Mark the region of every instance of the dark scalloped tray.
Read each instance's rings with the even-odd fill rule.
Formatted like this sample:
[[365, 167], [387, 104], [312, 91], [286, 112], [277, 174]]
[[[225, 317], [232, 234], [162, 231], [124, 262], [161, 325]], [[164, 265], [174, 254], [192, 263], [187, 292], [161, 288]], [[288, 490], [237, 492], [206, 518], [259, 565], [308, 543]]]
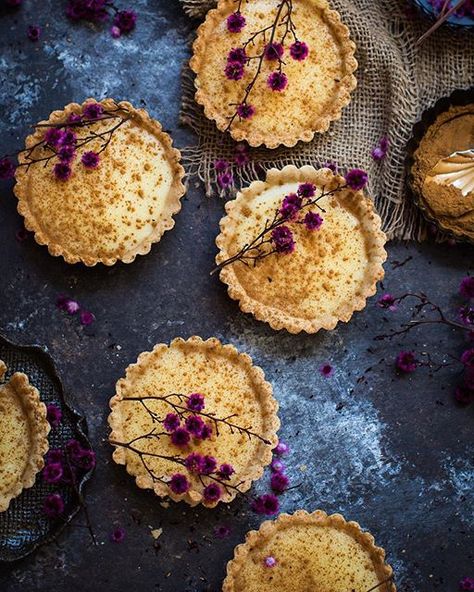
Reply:
[[[57, 538], [81, 508], [78, 493], [69, 485], [56, 486], [54, 491], [60, 491], [65, 503], [64, 518], [51, 521], [42, 512], [43, 499], [54, 490], [38, 476], [32, 488], [24, 490], [20, 496], [12, 501], [8, 510], [0, 514], [0, 561], [9, 562], [23, 558], [33, 552], [36, 548]], [[85, 446], [92, 447], [86, 435], [86, 421], [67, 401], [62, 384], [50, 355], [42, 347], [16, 345], [0, 335], [0, 358], [8, 365], [7, 378], [15, 371], [21, 371], [28, 375], [30, 382], [40, 390], [41, 399], [47, 404], [53, 403], [61, 408], [63, 417], [60, 426], [52, 429], [48, 438], [51, 449], [63, 447], [68, 440], [75, 438]], [[77, 490], [82, 496], [84, 487], [93, 472], [90, 471], [82, 475], [77, 484]]]
[[436, 120], [437, 116], [451, 107], [451, 106], [464, 105], [474, 102], [474, 87], [467, 89], [459, 89], [455, 91], [448, 97], [444, 97], [440, 99], [430, 108], [424, 111], [420, 120], [414, 125], [412, 135], [407, 145], [406, 150], [405, 168], [406, 172], [407, 188], [409, 195], [415, 204], [420, 210], [425, 218], [429, 223], [433, 224], [446, 236], [460, 242], [474, 243], [471, 239], [463, 235], [456, 234], [442, 227], [437, 220], [430, 213], [425, 206], [423, 200], [413, 185], [413, 176], [411, 171], [414, 160], [413, 156], [419, 144], [427, 129]]

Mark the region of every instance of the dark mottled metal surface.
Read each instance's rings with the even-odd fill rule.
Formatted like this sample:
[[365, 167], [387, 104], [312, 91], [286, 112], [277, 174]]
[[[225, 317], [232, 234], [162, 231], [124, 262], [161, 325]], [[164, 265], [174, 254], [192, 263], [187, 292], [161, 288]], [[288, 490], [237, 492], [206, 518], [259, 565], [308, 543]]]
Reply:
[[[214, 240], [223, 210], [222, 201], [204, 199], [203, 192], [192, 184], [175, 227], [149, 254], [131, 265], [89, 269], [64, 264], [30, 240], [18, 244], [14, 234], [21, 225], [9, 183], [1, 186], [0, 217], [0, 330], [18, 341], [46, 344], [54, 357], [67, 388], [87, 416], [92, 440], [99, 454], [99, 467], [87, 490], [91, 517], [101, 545], [91, 548], [86, 529], [70, 526], [58, 541], [14, 566], [0, 566], [0, 591], [5, 592], [128, 591], [149, 590], [172, 592], [218, 591], [234, 546], [262, 520], [250, 512], [244, 499], [214, 510], [191, 509], [181, 504], [164, 508], [152, 494], [138, 490], [122, 468], [113, 465], [107, 440], [107, 405], [116, 381], [140, 352], [179, 335], [216, 336], [250, 353], [266, 373], [281, 404], [282, 436], [293, 448], [287, 462], [293, 482], [302, 485], [281, 497], [284, 512], [301, 508], [339, 511], [369, 529], [386, 549], [402, 591], [456, 591], [459, 577], [473, 574], [474, 472], [472, 461], [472, 409], [461, 409], [452, 402], [452, 391], [460, 376], [459, 366], [451, 365], [432, 375], [424, 368], [409, 377], [397, 378], [393, 370], [393, 359], [400, 348], [429, 351], [437, 362], [462, 352], [462, 337], [442, 326], [410, 335], [402, 344], [373, 342], [373, 337], [404, 316], [402, 312], [383, 314], [372, 299], [364, 312], [334, 331], [313, 336], [295, 336], [274, 332], [240, 312], [216, 277], [208, 278], [215, 253]], [[85, 26], [72, 26], [63, 16], [63, 2], [25, 0], [23, 10], [0, 19], [0, 152], [10, 151], [20, 143], [29, 125], [72, 100], [109, 95], [144, 105], [171, 131], [179, 147], [194, 142], [194, 138], [178, 127], [179, 71], [187, 52], [186, 40], [190, 24], [174, 0], [137, 0], [134, 4], [140, 16], [137, 32], [118, 41]], [[423, 290], [447, 307], [455, 307], [457, 285], [474, 261], [471, 247], [391, 245], [385, 285], [390, 291]], [[68, 293], [97, 315], [97, 322], [87, 330], [55, 308], [57, 293]], [[42, 41], [34, 45], [26, 39], [26, 26], [35, 21], [45, 27]], [[121, 546], [111, 543], [108, 536], [116, 523], [126, 528], [127, 538]], [[226, 523], [233, 531], [223, 542], [213, 538], [214, 526]], [[317, 368], [328, 360], [336, 367], [334, 377], [323, 380]], [[149, 532], [158, 527], [164, 530], [156, 542]], [[268, 487], [268, 475], [256, 486], [259, 492]], [[411, 260], [398, 269], [392, 264], [412, 256]]]

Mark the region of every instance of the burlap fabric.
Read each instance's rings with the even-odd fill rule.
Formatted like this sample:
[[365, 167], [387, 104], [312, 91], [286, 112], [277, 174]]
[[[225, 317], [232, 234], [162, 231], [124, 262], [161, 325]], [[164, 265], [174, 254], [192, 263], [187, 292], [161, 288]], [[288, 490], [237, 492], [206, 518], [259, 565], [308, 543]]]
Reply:
[[[415, 43], [429, 25], [429, 21], [410, 10], [407, 0], [331, 0], [332, 7], [339, 11], [357, 46], [358, 87], [349, 106], [344, 109], [342, 119], [332, 124], [329, 132], [317, 135], [310, 144], [299, 143], [296, 147], [273, 150], [253, 148], [249, 164], [233, 168], [236, 188], [260, 176], [263, 170], [275, 166], [312, 164], [318, 167], [328, 161], [335, 161], [341, 169], [357, 166], [370, 172], [369, 191], [374, 198], [388, 238], [421, 240], [425, 234], [425, 225], [405, 189], [404, 159], [414, 123], [420, 118], [422, 111], [457, 88], [470, 87], [474, 80], [474, 35], [441, 27], [419, 47]], [[213, 164], [219, 158], [233, 160], [235, 144], [229, 135], [218, 131], [214, 123], [206, 119], [201, 108], [194, 101], [193, 76], [189, 69], [184, 68], [182, 118], [198, 135], [198, 146], [185, 148], [183, 152], [189, 174], [198, 176], [204, 183], [208, 194], [220, 193]], [[208, 10], [217, 3], [212, 0], [180, 0], [189, 16], [204, 18]], [[383, 162], [374, 162], [370, 153], [382, 136], [388, 136], [392, 147]]]

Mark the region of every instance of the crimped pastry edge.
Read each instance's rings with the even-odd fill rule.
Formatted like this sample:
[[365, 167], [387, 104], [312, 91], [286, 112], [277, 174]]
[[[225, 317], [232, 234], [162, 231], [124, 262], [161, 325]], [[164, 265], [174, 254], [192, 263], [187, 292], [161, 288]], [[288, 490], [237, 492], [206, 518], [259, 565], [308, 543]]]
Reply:
[[[357, 80], [354, 73], [359, 66], [355, 57], [356, 45], [350, 38], [350, 32], [348, 28], [341, 20], [340, 14], [330, 8], [326, 1], [322, 7], [321, 2], [310, 1], [324, 13], [325, 19], [337, 34], [341, 42], [341, 56], [347, 67], [347, 72], [341, 80], [339, 87], [339, 100], [333, 105], [331, 110], [315, 119], [311, 129], [304, 130], [298, 135], [277, 138], [273, 137], [266, 137], [262, 134], [233, 128], [228, 131], [236, 142], [245, 141], [252, 147], [258, 147], [263, 145], [271, 149], [281, 146], [294, 147], [299, 141], [310, 142], [314, 137], [316, 133], [323, 133], [328, 130], [331, 122], [341, 119], [343, 109], [350, 103], [352, 91], [357, 87]], [[189, 63], [191, 70], [196, 74], [195, 83], [196, 92], [195, 97], [196, 102], [203, 107], [205, 116], [216, 123], [217, 128], [221, 131], [225, 131], [228, 123], [227, 119], [221, 115], [219, 111], [213, 108], [204, 92], [199, 85], [199, 76], [202, 65], [202, 56], [206, 53], [208, 31], [212, 31], [221, 20], [220, 13], [234, 6], [234, 0], [219, 0], [217, 8], [209, 10], [204, 21], [197, 30], [197, 36], [193, 44], [193, 54]]]
[[[242, 592], [234, 587], [234, 581], [242, 566], [246, 562], [251, 551], [258, 545], [261, 540], [267, 541], [279, 530], [291, 524], [316, 524], [322, 527], [332, 527], [345, 532], [354, 538], [370, 555], [381, 583], [393, 576], [393, 568], [385, 562], [385, 550], [375, 545], [375, 539], [369, 532], [363, 531], [358, 523], [353, 521], [348, 521], [340, 514], [329, 515], [320, 509], [310, 513], [305, 510], [299, 510], [292, 514], [282, 514], [274, 521], [270, 520], [263, 522], [258, 531], [252, 530], [247, 533], [245, 542], [235, 547], [233, 559], [227, 563], [226, 577], [223, 583], [222, 592]], [[380, 587], [380, 592], [396, 592], [395, 584], [391, 581], [386, 583], [384, 587]]]
[[[386, 236], [381, 229], [381, 219], [375, 211], [373, 202], [360, 191], [355, 193], [360, 195], [361, 216], [372, 221], [369, 228], [374, 239], [367, 275], [371, 279], [360, 289], [360, 295], [349, 302], [337, 314], [309, 320], [297, 318], [263, 304], [247, 295], [245, 289], [240, 283], [231, 265], [224, 267], [219, 274], [221, 281], [228, 286], [228, 293], [231, 298], [238, 301], [240, 309], [246, 313], [251, 313], [258, 320], [266, 322], [275, 330], [286, 329], [289, 333], [296, 334], [302, 332], [315, 333], [322, 329], [333, 330], [339, 321], [348, 322], [355, 312], [365, 309], [367, 298], [376, 293], [376, 285], [384, 276], [383, 264], [388, 256], [385, 250]], [[328, 169], [317, 169], [309, 165], [298, 168], [292, 164], [281, 169], [271, 168], [267, 173], [266, 181], [255, 181], [238, 193], [235, 199], [227, 202], [225, 207], [227, 215], [220, 220], [220, 232], [215, 241], [219, 251], [216, 260], [217, 265], [232, 255], [226, 251], [226, 233], [231, 234], [236, 223], [232, 216], [233, 210], [244, 201], [250, 201], [262, 191], [267, 185], [311, 181], [320, 186], [337, 179], [342, 184], [345, 180]]]
[[[9, 386], [20, 400], [23, 409], [29, 425], [31, 437], [31, 448], [28, 460], [21, 479], [11, 490], [0, 495], [0, 512], [7, 511], [11, 500], [19, 496], [23, 490], [34, 486], [37, 474], [44, 468], [44, 457], [48, 451], [49, 446], [47, 437], [50, 431], [50, 426], [47, 420], [47, 411], [46, 406], [40, 399], [39, 391], [30, 383], [26, 374], [17, 371], [11, 377], [8, 383], [0, 386]], [[0, 369], [6, 370], [5, 364], [0, 360]]]
[[[125, 263], [130, 263], [134, 261], [137, 255], [145, 255], [149, 253], [153, 244], [158, 242], [166, 231], [172, 229], [175, 223], [173, 218], [181, 209], [181, 199], [187, 191], [182, 181], [185, 175], [184, 168], [180, 165], [181, 153], [173, 145], [170, 135], [163, 131], [161, 124], [150, 116], [146, 110], [136, 108], [130, 103], [126, 101], [115, 101], [109, 98], [97, 101], [93, 98], [88, 98], [82, 104], [76, 103], [70, 103], [61, 110], [52, 111], [48, 120], [39, 121], [40, 124], [65, 122], [69, 115], [80, 112], [87, 103], [96, 102], [109, 109], [118, 105], [129, 110], [138, 121], [145, 122], [162, 144], [173, 172], [173, 182], [166, 198], [169, 206], [164, 210], [167, 216], [142, 243], [122, 256], [97, 257], [86, 253], [74, 253], [68, 250], [67, 246], [51, 240], [42, 229], [41, 225], [29, 208], [28, 199], [28, 172], [25, 167], [18, 167], [15, 174], [16, 180], [14, 192], [18, 200], [17, 210], [24, 218], [25, 228], [34, 233], [34, 238], [38, 244], [47, 246], [49, 253], [53, 256], [61, 256], [68, 263], [73, 264], [81, 262], [89, 267], [101, 263], [107, 266], [112, 266], [118, 261]], [[29, 148], [33, 146], [43, 138], [42, 128], [37, 128], [35, 132], [27, 137], [25, 141], [25, 147]], [[24, 157], [20, 153], [19, 162], [24, 162]]]
[[[109, 441], [123, 441], [124, 437], [120, 404], [124, 399], [121, 391], [131, 385], [136, 374], [144, 371], [149, 361], [160, 352], [179, 345], [185, 345], [191, 349], [197, 346], [208, 350], [216, 349], [220, 350], [250, 370], [258, 390], [263, 411], [262, 416], [268, 418], [267, 432], [260, 434], [272, 444], [260, 446], [260, 453], [246, 473], [239, 473], [242, 482], [239, 486], [239, 491], [244, 492], [251, 488], [252, 482], [257, 480], [263, 475], [264, 469], [272, 461], [272, 450], [276, 445], [278, 441], [276, 434], [280, 426], [280, 421], [277, 415], [278, 404], [273, 395], [272, 385], [266, 381], [263, 370], [257, 366], [253, 365], [252, 359], [247, 353], [241, 353], [231, 344], [222, 344], [220, 340], [214, 337], [204, 340], [196, 335], [185, 340], [180, 337], [173, 339], [169, 345], [162, 343], [155, 345], [152, 351], [142, 352], [138, 357], [137, 362], [127, 367], [125, 377], [120, 379], [116, 385], [116, 393], [109, 402], [111, 412], [107, 420], [112, 431], [109, 436]], [[117, 464], [125, 465], [128, 474], [135, 478], [136, 484], [140, 489], [152, 489], [157, 496], [169, 498], [176, 502], [183, 501], [192, 506], [201, 504], [211, 508], [217, 506], [219, 502], [230, 503], [237, 495], [236, 491], [225, 492], [219, 501], [210, 503], [204, 500], [202, 494], [198, 491], [191, 489], [184, 494], [175, 494], [163, 483], [153, 483], [149, 476], [133, 472], [127, 462], [126, 449], [116, 446], [112, 456]]]

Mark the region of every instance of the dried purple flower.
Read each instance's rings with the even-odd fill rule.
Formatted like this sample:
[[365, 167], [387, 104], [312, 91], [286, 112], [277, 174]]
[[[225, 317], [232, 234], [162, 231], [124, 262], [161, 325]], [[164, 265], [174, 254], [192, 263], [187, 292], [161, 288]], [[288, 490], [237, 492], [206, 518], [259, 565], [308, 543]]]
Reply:
[[221, 497], [222, 493], [221, 489], [217, 483], [211, 483], [205, 487], [203, 493], [204, 499], [209, 502], [214, 502], [218, 501]]
[[56, 148], [61, 144], [64, 137], [64, 131], [58, 128], [49, 128], [45, 133], [44, 138], [44, 142], [51, 147]]
[[335, 174], [337, 173], [338, 169], [338, 167], [336, 163], [332, 161], [329, 161], [324, 164], [323, 163], [323, 168], [326, 168], [330, 170]]
[[215, 471], [217, 467], [217, 462], [215, 458], [207, 455], [203, 457], [201, 465], [201, 473], [204, 475], [209, 475], [215, 472]]
[[189, 490], [190, 484], [188, 480], [185, 475], [178, 473], [172, 476], [170, 481], [169, 486], [172, 492], [179, 495], [185, 493]]
[[74, 159], [76, 155], [76, 151], [73, 145], [66, 145], [62, 146], [58, 152], [58, 156], [62, 163], [71, 163]]
[[229, 187], [233, 184], [233, 174], [230, 172], [225, 172], [218, 175], [217, 180], [219, 184], [222, 189], [225, 189]]
[[331, 377], [334, 373], [334, 368], [328, 363], [324, 363], [319, 369], [320, 372], [323, 377], [327, 378]]
[[45, 482], [49, 484], [54, 484], [59, 483], [63, 475], [63, 466], [59, 463], [50, 463], [52, 464], [47, 464], [44, 468], [42, 472], [42, 477]]
[[242, 79], [244, 75], [244, 67], [241, 63], [235, 62], [231, 62], [226, 65], [224, 72], [227, 79], [235, 81], [238, 81]]
[[302, 198], [297, 195], [298, 194], [293, 193], [288, 195], [283, 199], [282, 204], [279, 211], [281, 216], [285, 219], [293, 219], [296, 217], [302, 206]]
[[197, 412], [201, 412], [205, 407], [205, 399], [203, 395], [198, 393], [193, 393], [188, 396], [187, 402], [187, 408], [192, 411]]
[[117, 12], [115, 16], [113, 21], [113, 25], [119, 29], [121, 33], [129, 33], [135, 28], [137, 19], [137, 14], [132, 10], [122, 10]]
[[37, 25], [29, 25], [27, 32], [27, 36], [31, 41], [35, 42], [39, 40], [41, 35], [41, 27]]
[[277, 71], [271, 73], [268, 77], [267, 82], [268, 85], [271, 90], [281, 92], [287, 87], [288, 83], [288, 79], [285, 73]]
[[303, 220], [304, 225], [306, 226], [307, 230], [311, 231], [318, 230], [322, 226], [324, 219], [317, 213], [312, 211], [308, 211], [305, 216]]
[[474, 298], [474, 276], [467, 276], [461, 280], [459, 291], [460, 293], [465, 299], [470, 299]]
[[240, 167], [245, 165], [249, 160], [249, 156], [247, 152], [243, 151], [236, 151], [234, 158], [234, 162]]
[[417, 367], [418, 363], [414, 352], [406, 351], [401, 351], [397, 356], [395, 363], [398, 370], [405, 373], [410, 373], [415, 371]]
[[103, 107], [100, 103], [92, 102], [86, 105], [83, 110], [83, 115], [86, 119], [93, 120], [100, 118], [103, 114]]
[[393, 311], [397, 310], [396, 301], [395, 297], [388, 293], [385, 293], [378, 299], [377, 304], [380, 308], [387, 309], [391, 311]]
[[271, 464], [270, 467], [272, 472], [275, 473], [283, 472], [285, 470], [285, 466], [283, 462], [281, 460], [277, 459], [273, 459]]
[[273, 449], [273, 453], [277, 456], [282, 456], [288, 454], [289, 450], [289, 445], [282, 441], [279, 441], [279, 442], [275, 448]]
[[229, 169], [229, 165], [230, 166], [228, 161], [223, 159], [219, 159], [214, 162], [214, 167], [216, 171], [220, 173], [225, 172]]
[[368, 176], [366, 172], [360, 169], [353, 169], [349, 170], [345, 176], [346, 183], [352, 190], [357, 191], [362, 190], [367, 184], [368, 180]]
[[267, 60], [272, 61], [281, 60], [284, 53], [284, 47], [282, 43], [277, 42], [273, 42], [267, 44], [264, 51], [265, 57]]
[[75, 439], [70, 439], [66, 444], [65, 448], [68, 455], [73, 462], [75, 462], [75, 459], [79, 457], [79, 456], [82, 452], [82, 447], [79, 441]]
[[82, 122], [82, 115], [74, 113], [72, 113], [68, 118], [68, 123], [75, 124]]
[[268, 516], [276, 514], [279, 510], [279, 503], [278, 499], [275, 495], [271, 494], [266, 494], [257, 498], [253, 501], [252, 506], [253, 511], [259, 514], [269, 515]]
[[189, 444], [191, 438], [190, 434], [186, 429], [182, 427], [178, 427], [171, 435], [171, 442], [176, 446], [183, 447]]
[[208, 424], [206, 424], [203, 428], [200, 435], [200, 439], [203, 440], [209, 439], [212, 435], [212, 426]]
[[122, 543], [125, 540], [126, 536], [126, 532], [124, 528], [120, 527], [115, 527], [113, 531], [110, 533], [110, 537], [109, 537], [111, 542], [118, 544]]
[[62, 136], [60, 140], [60, 145], [63, 146], [75, 146], [77, 142], [77, 136], [75, 132], [71, 129], [69, 128], [65, 130], [63, 130]]
[[273, 474], [271, 480], [271, 488], [275, 493], [280, 494], [284, 492], [288, 488], [289, 484], [289, 480], [287, 476], [280, 472]]
[[0, 159], [0, 179], [3, 180], [11, 179], [14, 177], [16, 168], [15, 164], [7, 157]]
[[316, 190], [316, 186], [311, 183], [307, 182], [305, 183], [301, 183], [298, 188], [298, 195], [303, 198], [305, 199], [309, 199], [315, 196]]
[[54, 428], [58, 427], [62, 419], [62, 412], [60, 408], [54, 404], [47, 404], [47, 419], [50, 425]]
[[63, 513], [64, 509], [64, 503], [63, 499], [60, 494], [56, 493], [52, 493], [45, 498], [43, 506], [43, 511], [48, 518], [54, 518], [59, 517]]
[[187, 417], [185, 421], [185, 426], [188, 431], [192, 435], [196, 437], [200, 437], [203, 428], [205, 424], [201, 417], [194, 415], [190, 415], [192, 416]]
[[473, 591], [474, 589], [474, 578], [468, 577], [463, 577], [459, 582], [459, 590], [464, 591]]
[[389, 147], [389, 141], [387, 137], [382, 137], [384, 138], [381, 138], [378, 145], [373, 149], [371, 154], [373, 159], [377, 161], [383, 160], [385, 157], [388, 151]]
[[248, 58], [246, 52], [246, 50], [242, 47], [238, 47], [236, 48], [232, 48], [229, 53], [227, 59], [227, 63], [238, 63], [244, 66], [247, 62]]
[[86, 151], [83, 155], [81, 159], [82, 164], [87, 168], [92, 169], [94, 169], [98, 167], [100, 160], [100, 159], [99, 155], [95, 152], [91, 151]]
[[56, 301], [56, 307], [66, 312], [71, 315], [75, 314], [80, 308], [79, 304], [75, 301], [68, 297], [63, 295], [59, 295]]
[[242, 31], [246, 24], [246, 20], [244, 16], [239, 12], [235, 12], [230, 15], [227, 19], [227, 27], [228, 31], [234, 33], [238, 33]]
[[112, 38], [117, 39], [121, 37], [122, 33], [122, 32], [119, 27], [114, 25], [110, 29], [110, 33], [112, 37]]
[[285, 254], [289, 254], [293, 252], [295, 248], [295, 243], [292, 232], [289, 227], [282, 225], [273, 229], [271, 233], [271, 240], [275, 246], [275, 250], [279, 253]]
[[65, 181], [69, 179], [72, 173], [72, 169], [68, 163], [60, 162], [55, 165], [53, 170], [56, 178], [61, 181]]
[[276, 559], [272, 556], [268, 556], [264, 558], [264, 565], [269, 568], [272, 568], [276, 566]]
[[295, 41], [290, 47], [290, 54], [293, 59], [299, 61], [304, 61], [308, 57], [309, 53], [309, 49], [308, 45], [304, 42], [299, 41]]
[[[242, 103], [237, 106], [236, 112], [240, 119], [245, 120], [250, 119], [255, 113], [255, 108], [251, 105], [246, 103]], [[242, 154], [244, 153], [240, 153], [238, 154]]]
[[91, 312], [86, 310], [82, 310], [80, 313], [80, 321], [81, 325], [86, 326], [88, 326], [92, 324], [95, 320], [95, 315]]
[[178, 415], [174, 413], [168, 413], [164, 419], [163, 421], [163, 425], [166, 431], [170, 432], [174, 432], [179, 426], [180, 428], [180, 419]]
[[223, 463], [219, 468], [217, 475], [221, 480], [230, 480], [231, 476], [235, 473], [235, 470], [232, 465], [231, 465], [227, 463]]
[[474, 325], [474, 307], [470, 306], [471, 305], [467, 305], [465, 306], [460, 308], [458, 313], [460, 321], [464, 324], [467, 325]]
[[87, 471], [91, 470], [95, 467], [96, 463], [96, 456], [94, 451], [89, 449], [82, 449], [79, 454], [75, 456], [74, 463], [81, 469]]
[[189, 471], [193, 473], [202, 474], [203, 463], [204, 457], [200, 454], [192, 452], [185, 458], [184, 465]]

